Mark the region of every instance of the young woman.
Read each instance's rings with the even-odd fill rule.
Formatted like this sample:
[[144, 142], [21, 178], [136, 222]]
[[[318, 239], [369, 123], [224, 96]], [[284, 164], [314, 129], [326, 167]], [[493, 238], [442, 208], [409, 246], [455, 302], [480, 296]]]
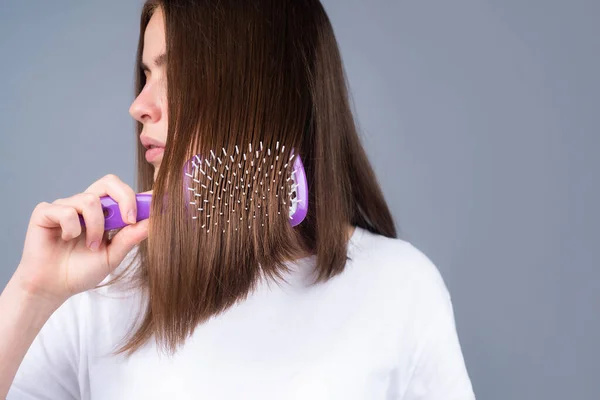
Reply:
[[[135, 191], [111, 174], [99, 180], [81, 194], [38, 205], [31, 216], [21, 262], [0, 298], [0, 397], [11, 399], [256, 399], [474, 399], [456, 332], [450, 296], [436, 267], [411, 244], [396, 238], [395, 225], [358, 137], [349, 106], [343, 67], [331, 25], [318, 0], [153, 0], [143, 7], [137, 65], [137, 96], [129, 111], [138, 123], [138, 191], [153, 191], [151, 218], [136, 223]], [[301, 224], [292, 228], [281, 190], [286, 175], [264, 181], [263, 211], [258, 214], [248, 198], [255, 186], [232, 193], [230, 202], [240, 204], [235, 218], [217, 220], [215, 229], [201, 229], [187, 214], [182, 168], [192, 154], [207, 154], [213, 149], [232, 152], [236, 145], [279, 151], [283, 159], [297, 153], [304, 162], [309, 188], [309, 213]], [[104, 220], [99, 198], [107, 194], [117, 200], [123, 220], [131, 224], [110, 236], [104, 234]], [[233, 216], [232, 206], [211, 191], [206, 200], [214, 215]], [[233, 171], [215, 163], [215, 171], [227, 181]], [[203, 227], [215, 220], [205, 216]]]

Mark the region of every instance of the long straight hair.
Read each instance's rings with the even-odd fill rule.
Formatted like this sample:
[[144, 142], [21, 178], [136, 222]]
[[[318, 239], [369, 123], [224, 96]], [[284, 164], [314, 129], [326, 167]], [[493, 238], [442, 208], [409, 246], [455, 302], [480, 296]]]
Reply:
[[[154, 183], [152, 166], [144, 161], [144, 148], [138, 143], [138, 191], [154, 190], [149, 238], [139, 246], [136, 256], [136, 284], [147, 293], [146, 307], [140, 321], [118, 352], [133, 353], [153, 337], [160, 348], [172, 353], [192, 334], [196, 326], [247, 297], [262, 278], [283, 278], [287, 262], [305, 254], [315, 255], [315, 283], [324, 282], [343, 271], [347, 260], [347, 229], [351, 224], [388, 237], [397, 237], [394, 222], [358, 135], [349, 103], [346, 78], [334, 32], [324, 9], [318, 0], [149, 0], [143, 6], [136, 66], [136, 96], [145, 86], [145, 76], [141, 67], [144, 31], [157, 7], [162, 9], [165, 22], [167, 65], [168, 136], [163, 161]], [[286, 145], [285, 158], [294, 148], [304, 162], [309, 188], [309, 206], [307, 218], [296, 228], [290, 226], [285, 205], [273, 197], [262, 201], [266, 212], [252, 215], [241, 206], [233, 223], [221, 221], [210, 232], [199, 230], [197, 222], [188, 217], [182, 170], [186, 161], [194, 154], [207, 154], [211, 150], [231, 151], [234, 145], [275, 148], [277, 142]], [[215, 209], [213, 213], [231, 213], [231, 207], [215, 194], [208, 198]], [[284, 181], [279, 178], [268, 182], [273, 194]], [[143, 126], [138, 122], [137, 135]]]

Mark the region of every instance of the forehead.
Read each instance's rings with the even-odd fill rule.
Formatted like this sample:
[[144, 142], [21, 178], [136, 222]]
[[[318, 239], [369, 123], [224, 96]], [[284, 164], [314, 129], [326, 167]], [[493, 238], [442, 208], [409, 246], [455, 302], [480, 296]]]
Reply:
[[155, 11], [148, 24], [145, 31], [144, 36], [143, 61], [149, 66], [153, 58], [160, 54], [164, 53], [166, 47], [163, 14], [161, 9], [157, 8]]

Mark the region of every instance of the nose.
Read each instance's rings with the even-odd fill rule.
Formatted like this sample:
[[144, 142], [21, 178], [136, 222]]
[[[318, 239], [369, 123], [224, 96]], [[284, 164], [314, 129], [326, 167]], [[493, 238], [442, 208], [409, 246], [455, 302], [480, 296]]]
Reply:
[[130, 106], [129, 113], [133, 118], [141, 123], [155, 123], [159, 121], [161, 117], [161, 112], [160, 108], [150, 92], [147, 90], [147, 86], [137, 97]]

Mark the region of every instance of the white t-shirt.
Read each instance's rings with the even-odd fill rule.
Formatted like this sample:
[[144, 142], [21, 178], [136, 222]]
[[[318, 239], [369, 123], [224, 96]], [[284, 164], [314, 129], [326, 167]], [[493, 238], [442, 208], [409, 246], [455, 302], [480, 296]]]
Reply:
[[427, 399], [444, 400], [469, 400], [475, 398], [465, 365], [456, 331], [450, 296], [439, 272], [427, 257], [409, 243], [396, 239], [388, 239], [357, 227], [350, 241], [348, 250], [349, 260], [343, 273], [322, 284], [309, 285], [315, 257], [308, 257], [292, 264], [292, 272], [286, 276], [287, 283], [264, 282], [244, 301], [198, 327], [182, 348], [172, 358], [158, 353], [153, 340], [129, 358], [111, 355], [131, 326], [140, 308], [138, 295], [121, 291], [111, 286], [76, 295], [61, 306], [45, 325], [25, 357], [6, 399], [56, 399], [131, 400], [166, 399], [355, 400]]

